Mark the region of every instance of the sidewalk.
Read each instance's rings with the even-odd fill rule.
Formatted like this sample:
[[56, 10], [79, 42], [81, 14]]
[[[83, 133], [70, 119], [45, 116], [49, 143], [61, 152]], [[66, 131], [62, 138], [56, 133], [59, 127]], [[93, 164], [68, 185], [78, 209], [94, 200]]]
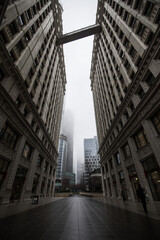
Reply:
[[130, 200], [126, 201], [128, 202], [123, 203], [122, 199], [115, 199], [104, 197], [102, 198], [95, 198], [95, 200], [104, 202], [105, 203], [109, 205], [111, 205], [125, 210], [130, 211], [134, 213], [146, 216], [150, 218], [157, 219], [155, 220], [160, 220], [160, 202], [150, 203], [149, 201], [147, 204], [148, 214], [145, 213], [143, 208], [141, 202], [134, 202]]
[[21, 203], [13, 203], [2, 205], [0, 205], [0, 219], [3, 218], [13, 215], [29, 210], [34, 209], [43, 205], [59, 200], [63, 198], [64, 197], [50, 197], [48, 198], [43, 199], [41, 198], [38, 203], [39, 204], [32, 204], [32, 201], [29, 201]]

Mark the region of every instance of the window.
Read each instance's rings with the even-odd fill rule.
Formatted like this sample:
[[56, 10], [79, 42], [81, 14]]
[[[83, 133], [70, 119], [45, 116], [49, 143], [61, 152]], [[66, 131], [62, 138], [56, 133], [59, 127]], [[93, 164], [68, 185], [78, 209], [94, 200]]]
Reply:
[[134, 28], [136, 20], [133, 16], [130, 22], [130, 27], [133, 28]]
[[47, 172], [48, 166], [48, 162], [45, 162], [44, 168], [44, 172]]
[[16, 45], [17, 49], [18, 47], [19, 53], [21, 53], [24, 48], [24, 46], [22, 40], [20, 40]]
[[137, 33], [139, 36], [143, 36], [142, 35], [145, 29], [145, 26], [144, 25], [140, 23], [138, 29]]
[[15, 102], [18, 108], [20, 108], [20, 107], [22, 103], [21, 99], [18, 97], [17, 98]]
[[28, 109], [26, 107], [24, 110], [24, 117], [27, 117], [28, 113]]
[[28, 74], [28, 77], [31, 79], [33, 77], [34, 73], [33, 69], [31, 68]]
[[8, 166], [9, 166], [9, 162], [5, 160], [0, 158], [0, 190], [7, 174]]
[[23, 150], [23, 155], [22, 153], [23, 157], [24, 157], [29, 160], [31, 156], [32, 150], [31, 146], [27, 143], [26, 143]]
[[154, 83], [155, 79], [151, 72], [150, 72], [148, 76], [145, 81], [149, 87]]
[[49, 174], [51, 175], [53, 167], [51, 165], [50, 168]]
[[45, 193], [44, 192], [45, 184], [46, 178], [44, 177], [42, 178], [41, 189], [41, 194]]
[[40, 155], [39, 154], [37, 161], [37, 167], [40, 168], [41, 168], [41, 166], [43, 161], [43, 157]]
[[116, 164], [119, 165], [121, 164], [120, 157], [120, 156], [118, 152], [115, 154]]
[[24, 36], [27, 43], [28, 41], [29, 43], [30, 37], [28, 30]]
[[152, 118], [152, 121], [158, 133], [160, 134], [160, 110], [159, 111], [158, 110]]
[[133, 112], [135, 108], [133, 103], [132, 101], [129, 105], [129, 107], [131, 111], [132, 112]]
[[4, 77], [5, 75], [3, 70], [0, 66], [0, 82]]
[[15, 21], [14, 21], [10, 23], [9, 26], [11, 31], [14, 36], [18, 31]]
[[142, 99], [144, 97], [145, 93], [142, 87], [140, 87], [137, 93], [140, 99]]
[[35, 194], [36, 193], [39, 181], [39, 175], [37, 174], [35, 174], [32, 187], [32, 193]]
[[146, 5], [145, 10], [143, 14], [147, 16], [151, 16], [150, 15], [154, 6], [154, 4], [152, 2], [148, 1]]
[[23, 26], [25, 25], [25, 22], [24, 15], [21, 15], [17, 18], [19, 18], [20, 25]]
[[129, 115], [127, 111], [127, 109], [124, 113], [125, 118], [128, 120], [129, 119]]
[[110, 159], [109, 162], [110, 169], [113, 169], [112, 159]]
[[14, 149], [18, 139], [18, 135], [16, 131], [6, 123], [0, 133], [0, 141], [1, 141], [7, 145], [11, 148]]
[[130, 149], [128, 144], [125, 144], [123, 148], [123, 151], [125, 158], [132, 156], [131, 155]]
[[138, 10], [139, 9], [140, 9], [141, 4], [142, 2], [138, 0], [135, 2], [134, 9]]
[[139, 149], [147, 145], [148, 144], [148, 140], [145, 132], [143, 128], [141, 129], [135, 134], [134, 138], [138, 149]]

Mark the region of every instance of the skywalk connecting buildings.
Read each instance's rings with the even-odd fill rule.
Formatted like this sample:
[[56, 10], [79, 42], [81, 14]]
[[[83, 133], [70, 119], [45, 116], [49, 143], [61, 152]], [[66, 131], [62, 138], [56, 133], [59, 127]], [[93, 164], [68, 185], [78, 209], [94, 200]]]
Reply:
[[121, 188], [125, 191], [127, 198], [134, 201], [137, 197], [136, 191], [138, 183], [145, 187], [151, 201], [160, 201], [160, 100], [160, 2], [156, 0], [99, 0], [97, 12], [96, 24], [101, 24], [102, 32], [96, 35], [94, 39], [93, 53], [90, 78], [93, 95], [99, 144], [100, 161], [102, 168], [104, 193], [107, 197], [120, 198]]

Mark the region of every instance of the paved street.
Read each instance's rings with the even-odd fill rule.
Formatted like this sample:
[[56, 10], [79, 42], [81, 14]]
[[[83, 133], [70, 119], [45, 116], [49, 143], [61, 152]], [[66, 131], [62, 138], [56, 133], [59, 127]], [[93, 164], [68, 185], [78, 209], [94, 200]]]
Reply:
[[140, 215], [106, 204], [105, 202], [96, 200], [96, 198], [82, 197], [78, 196], [60, 199], [56, 201], [19, 214], [2, 219], [0, 219], [0, 239], [3, 240], [33, 240], [73, 240], [136, 240], [159, 240], [159, 233], [160, 221], [152, 219], [147, 216]]

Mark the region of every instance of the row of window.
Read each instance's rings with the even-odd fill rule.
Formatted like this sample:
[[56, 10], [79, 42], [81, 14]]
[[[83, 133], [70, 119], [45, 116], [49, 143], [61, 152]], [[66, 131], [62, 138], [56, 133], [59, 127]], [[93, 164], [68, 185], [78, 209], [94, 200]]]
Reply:
[[[143, 128], [141, 128], [133, 137], [134, 140], [136, 144], [138, 150], [146, 146], [149, 142], [146, 134]], [[160, 133], [160, 109], [151, 119], [158, 133], [159, 135]], [[131, 153], [130, 148], [127, 142], [121, 149], [122, 149], [124, 156], [125, 160], [126, 159], [129, 157], [131, 157]], [[120, 165], [121, 163], [120, 155], [119, 152], [116, 152], [114, 156], [114, 157], [116, 164], [116, 165]], [[110, 169], [113, 169], [113, 166], [112, 159], [110, 159], [109, 162]]]
[[[147, 2], [146, 0], [144, 5], [144, 2], [145, 1], [133, 0], [122, 0], [122, 2], [123, 2], [130, 6], [130, 8], [131, 8], [137, 11], [140, 11], [141, 14], [146, 17], [153, 21], [153, 22], [158, 24], [160, 19], [160, 17], [157, 13], [157, 16], [156, 14], [153, 20], [151, 17], [152, 15], [155, 9], [154, 10], [155, 5], [156, 4], [149, 0]], [[123, 15], [124, 20], [128, 20], [127, 12], [124, 8], [124, 6], [125, 5], [121, 4], [121, 0], [118, 4], [116, 1], [112, 0], [108, 0], [106, 1], [120, 16]]]
[[[4, 143], [12, 149], [15, 149], [16, 145], [20, 135], [7, 123], [6, 122], [3, 128], [0, 133], [0, 142], [2, 142]], [[25, 159], [30, 160], [33, 151], [33, 147], [27, 142], [26, 142], [23, 149], [22, 155]], [[42, 162], [43, 164], [44, 159], [40, 154], [37, 160], [37, 167], [40, 168], [42, 167]], [[49, 167], [49, 163], [46, 161], [45, 160], [44, 171], [44, 172], [48, 172], [47, 171]], [[53, 168], [50, 166], [49, 174], [51, 174]]]
[[[107, 145], [108, 145], [109, 148], [109, 146], [114, 140], [119, 132], [121, 131], [123, 127], [127, 122], [132, 115], [133, 111], [134, 113], [135, 106], [133, 102], [131, 101], [133, 100], [131, 100], [125, 111], [124, 110], [123, 115], [125, 118], [122, 123], [122, 120], [119, 120], [118, 124], [113, 131], [111, 135]], [[150, 88], [155, 81], [156, 80], [153, 75], [152, 75], [150, 71], [144, 79], [146, 80], [144, 82], [148, 85], [148, 89]], [[145, 95], [145, 93], [142, 87], [140, 85], [139, 88], [137, 90], [135, 94], [138, 96], [141, 101]]]

